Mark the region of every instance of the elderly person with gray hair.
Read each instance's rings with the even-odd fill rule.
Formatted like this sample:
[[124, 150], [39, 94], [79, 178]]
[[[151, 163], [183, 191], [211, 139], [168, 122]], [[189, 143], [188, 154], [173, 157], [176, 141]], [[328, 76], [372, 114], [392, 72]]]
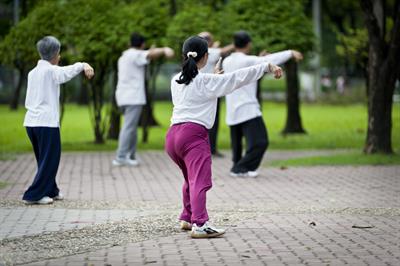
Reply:
[[70, 80], [84, 70], [85, 76], [90, 79], [94, 74], [94, 70], [89, 64], [80, 62], [72, 65], [60, 67], [58, 64], [60, 60], [60, 43], [54, 36], [46, 36], [37, 42], [36, 46], [41, 58], [38, 62], [37, 66], [29, 72], [28, 76], [27, 89], [25, 104], [27, 110], [23, 124], [26, 130], [33, 147], [34, 153], [37, 161], [38, 169], [32, 184], [25, 192], [22, 199], [28, 204], [49, 204], [53, 202], [53, 199], [57, 200], [64, 199], [56, 183], [56, 176], [59, 164], [61, 153], [61, 146], [59, 126], [59, 107], [60, 85]]

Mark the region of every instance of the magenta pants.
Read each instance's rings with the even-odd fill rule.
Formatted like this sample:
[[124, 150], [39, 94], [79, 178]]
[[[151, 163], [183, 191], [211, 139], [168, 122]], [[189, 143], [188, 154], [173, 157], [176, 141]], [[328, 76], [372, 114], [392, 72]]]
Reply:
[[173, 161], [178, 165], [182, 172], [184, 177], [184, 182], [182, 190], [183, 196], [183, 210], [179, 219], [202, 226], [209, 219], [206, 207], [206, 193], [212, 186], [211, 175], [211, 156], [210, 147], [207, 129], [203, 126], [195, 123], [188, 122], [171, 126], [166, 136], [166, 151]]

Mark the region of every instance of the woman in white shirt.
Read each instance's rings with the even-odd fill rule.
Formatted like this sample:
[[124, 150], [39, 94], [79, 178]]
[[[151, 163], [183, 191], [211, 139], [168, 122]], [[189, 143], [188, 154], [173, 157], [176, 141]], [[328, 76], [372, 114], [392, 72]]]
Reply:
[[180, 216], [181, 228], [185, 230], [191, 230], [192, 238], [208, 238], [223, 235], [225, 230], [215, 228], [207, 223], [209, 219], [206, 208], [206, 192], [212, 187], [211, 174], [211, 157], [208, 134], [208, 130], [213, 126], [216, 110], [217, 98], [225, 95], [244, 85], [255, 81], [263, 76], [265, 72], [274, 72], [276, 78], [281, 77], [282, 69], [267, 62], [227, 74], [216, 74], [200, 73], [199, 70], [206, 65], [208, 57], [208, 44], [202, 37], [194, 36], [189, 38], [184, 42], [182, 51], [183, 55], [182, 72], [176, 75], [171, 82], [171, 90], [173, 105], [173, 112], [171, 120], [171, 125], [166, 137], [166, 151], [171, 158], [181, 168], [184, 178], [183, 191], [183, 210]]
[[23, 200], [28, 204], [48, 204], [52, 203], [54, 199], [58, 200], [63, 199], [55, 180], [59, 164], [61, 153], [61, 146], [59, 126], [59, 107], [60, 85], [68, 81], [83, 71], [88, 79], [94, 75], [94, 69], [87, 63], [77, 63], [63, 67], [58, 66], [60, 59], [60, 43], [54, 36], [46, 36], [37, 43], [37, 49], [41, 58], [38, 62], [37, 66], [29, 72], [28, 76], [27, 89], [25, 104], [27, 111], [25, 116], [24, 123], [36, 157], [38, 169], [32, 184], [26, 191], [23, 196]]

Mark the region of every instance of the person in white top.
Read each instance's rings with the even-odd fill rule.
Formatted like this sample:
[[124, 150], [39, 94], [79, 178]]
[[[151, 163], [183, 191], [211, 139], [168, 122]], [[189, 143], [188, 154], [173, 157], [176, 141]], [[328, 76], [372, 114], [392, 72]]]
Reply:
[[61, 144], [59, 126], [59, 108], [60, 84], [64, 83], [70, 80], [84, 70], [86, 77], [90, 79], [94, 74], [93, 68], [88, 63], [76, 63], [72, 65], [59, 67], [61, 43], [54, 36], [46, 36], [36, 43], [37, 49], [41, 58], [38, 62], [37, 66], [30, 71], [28, 75], [26, 99], [25, 106], [27, 110], [23, 124], [31, 141], [38, 167], [34, 180], [30, 187], [26, 190], [23, 196], [23, 200], [28, 204], [49, 204], [55, 200], [64, 199], [56, 183], [56, 176], [60, 160], [61, 152]]
[[173, 57], [174, 53], [172, 49], [168, 47], [145, 49], [145, 38], [140, 34], [136, 33], [132, 33], [131, 38], [131, 47], [123, 52], [118, 61], [118, 79], [116, 93], [116, 101], [124, 116], [124, 123], [119, 135], [118, 149], [116, 154], [116, 158], [112, 162], [114, 166], [121, 166], [125, 165], [132, 166], [137, 166], [139, 162], [135, 158], [137, 137], [137, 129], [142, 107], [146, 104], [145, 85], [145, 67], [151, 60], [156, 59], [162, 56], [169, 58]]
[[183, 210], [180, 216], [182, 230], [191, 230], [191, 238], [208, 238], [223, 235], [225, 230], [215, 228], [208, 223], [208, 216], [206, 206], [206, 192], [212, 187], [211, 174], [211, 155], [208, 134], [208, 129], [212, 128], [215, 119], [217, 99], [261, 78], [265, 72], [273, 72], [276, 78], [280, 78], [282, 74], [282, 68], [266, 62], [226, 74], [213, 74], [198, 72], [207, 64], [208, 54], [208, 44], [202, 37], [192, 36], [184, 42], [182, 51], [184, 60], [182, 64], [182, 71], [171, 79], [171, 90], [173, 106], [173, 112], [171, 120], [171, 126], [167, 132], [165, 149], [169, 156], [181, 169], [184, 179], [182, 191], [183, 195]]
[[[236, 91], [226, 96], [226, 122], [230, 129], [233, 166], [230, 173], [231, 176], [252, 176], [254, 177], [258, 175], [256, 171], [260, 164], [264, 154], [268, 146], [268, 137], [267, 130], [263, 121], [259, 103], [257, 99], [257, 82], [253, 82], [244, 86], [244, 88]], [[302, 54], [294, 50], [288, 50], [263, 56], [259, 56], [249, 55], [251, 48], [251, 37], [246, 31], [239, 31], [234, 34], [234, 38], [235, 52], [226, 58], [223, 63], [223, 69], [225, 73], [229, 73], [245, 67], [256, 65], [266, 61], [278, 65], [283, 63], [292, 58], [298, 60], [302, 60]], [[246, 143], [246, 152], [242, 156], [242, 140], [244, 136]]]
[[[208, 59], [207, 63], [199, 72], [206, 73], [214, 73], [214, 70], [218, 61], [221, 57], [225, 57], [234, 50], [234, 45], [230, 44], [221, 48], [218, 47], [220, 43], [214, 42], [214, 38], [210, 32], [202, 32], [197, 35], [206, 40], [208, 44]], [[218, 99], [217, 105], [217, 109], [214, 124], [212, 128], [208, 131], [210, 142], [210, 146], [212, 155], [216, 157], [223, 157], [223, 154], [219, 153], [217, 147], [217, 140], [219, 124], [219, 119], [220, 99]]]

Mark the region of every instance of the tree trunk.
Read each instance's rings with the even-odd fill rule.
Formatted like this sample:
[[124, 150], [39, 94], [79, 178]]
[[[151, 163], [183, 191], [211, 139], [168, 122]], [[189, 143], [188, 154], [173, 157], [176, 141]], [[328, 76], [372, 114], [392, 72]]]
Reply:
[[368, 80], [368, 125], [366, 141], [364, 149], [364, 152], [369, 154], [376, 153], [393, 153], [391, 140], [392, 122], [392, 110], [394, 87], [395, 87], [396, 73], [389, 69], [387, 60], [383, 59], [382, 60], [383, 54], [377, 47], [370, 45], [368, 68], [369, 75]]
[[160, 69], [162, 61], [158, 61], [153, 63], [146, 68], [148, 68], [146, 72], [147, 73], [147, 77], [145, 82], [146, 104], [143, 109], [139, 123], [142, 127], [143, 131], [142, 139], [143, 143], [147, 143], [149, 134], [149, 127], [153, 126], [157, 126], [159, 125], [154, 116], [153, 111], [153, 100], [155, 95], [156, 87], [156, 78]]
[[19, 105], [20, 96], [22, 88], [23, 82], [25, 79], [26, 73], [25, 68], [21, 67], [23, 68], [17, 68], [18, 72], [19, 75], [17, 84], [15, 88], [14, 87], [14, 92], [11, 99], [9, 107], [10, 107], [10, 110], [17, 110]]
[[79, 92], [79, 96], [78, 103], [80, 105], [87, 105], [89, 103], [89, 99], [88, 90], [83, 86], [82, 85]]
[[285, 128], [283, 129], [282, 134], [301, 133], [306, 133], [302, 126], [301, 118], [300, 113], [299, 87], [297, 64], [294, 60], [290, 60], [285, 64], [286, 72], [287, 89], [286, 96], [287, 116]]
[[113, 139], [118, 140], [120, 129], [120, 121], [121, 115], [118, 108], [116, 101], [115, 95], [117, 82], [117, 69], [115, 66], [113, 73], [113, 90], [111, 102], [111, 110], [109, 123], [108, 138], [109, 139]]
[[368, 83], [368, 126], [365, 146], [364, 147], [364, 152], [369, 154], [374, 153], [393, 153], [391, 140], [392, 122], [392, 112], [393, 96], [396, 78], [400, 70], [400, 63], [398, 59], [400, 56], [400, 26], [400, 6], [397, 1], [395, 6], [394, 21], [389, 42], [386, 38], [386, 31], [385, 22], [387, 19], [387, 15], [385, 2], [376, 0], [372, 2], [371, 0], [359, 0], [364, 14], [365, 23], [368, 31], [369, 39], [368, 76], [367, 85]]
[[87, 81], [89, 86], [92, 100], [91, 106], [89, 107], [91, 111], [91, 119], [95, 137], [95, 144], [102, 144], [106, 141], [104, 141], [105, 126], [105, 122], [102, 116], [102, 110], [104, 99], [103, 94], [104, 90], [103, 87], [105, 82], [106, 68], [105, 66], [99, 66], [94, 69], [98, 69], [97, 73], [91, 81]]

